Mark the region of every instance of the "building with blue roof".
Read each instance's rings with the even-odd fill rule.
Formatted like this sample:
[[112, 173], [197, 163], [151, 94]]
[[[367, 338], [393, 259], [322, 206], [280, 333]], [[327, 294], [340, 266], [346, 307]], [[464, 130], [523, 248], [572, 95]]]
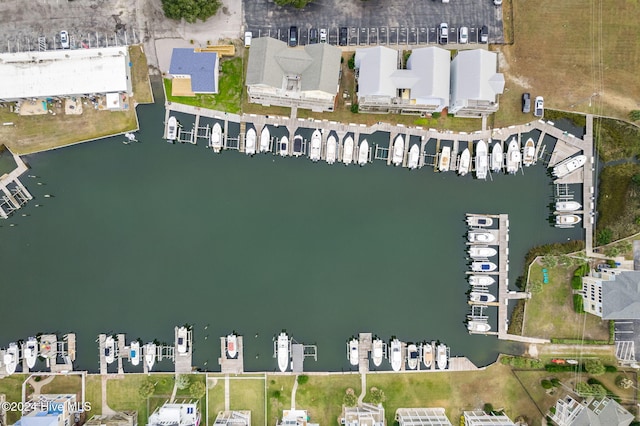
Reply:
[[218, 65], [219, 57], [216, 52], [208, 52], [204, 51], [198, 52], [191, 48], [174, 48], [172, 52], [169, 73], [172, 79], [172, 96], [194, 96], [197, 94], [214, 94], [218, 93]]
[[76, 394], [57, 394], [55, 395], [43, 394], [32, 400], [27, 406], [31, 411], [25, 412], [21, 418], [15, 423], [15, 426], [70, 426], [73, 422], [72, 415], [77, 411]]

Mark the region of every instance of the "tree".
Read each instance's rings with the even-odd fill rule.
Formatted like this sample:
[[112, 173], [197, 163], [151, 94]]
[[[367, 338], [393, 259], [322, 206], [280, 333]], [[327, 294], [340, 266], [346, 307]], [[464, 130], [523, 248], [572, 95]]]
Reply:
[[177, 376], [176, 381], [176, 386], [179, 390], [183, 390], [188, 388], [190, 384], [190, 381], [188, 376], [183, 374]]
[[183, 19], [190, 23], [194, 23], [199, 19], [203, 21], [217, 13], [217, 11], [221, 4], [219, 0], [161, 0], [164, 13], [167, 18], [178, 20]]
[[274, 0], [275, 4], [279, 5], [280, 6], [293, 6], [299, 9], [303, 8], [309, 3], [313, 1], [314, 0]]
[[590, 374], [595, 376], [599, 375], [604, 374], [606, 370], [604, 365], [602, 364], [601, 360], [596, 358], [597, 359], [590, 359], [586, 360], [584, 365], [585, 369], [586, 372]]
[[384, 393], [381, 389], [374, 387], [373, 386], [370, 390], [370, 399], [373, 404], [379, 404], [385, 401], [386, 397]]
[[154, 393], [155, 389], [155, 384], [153, 381], [147, 380], [147, 381], [141, 384], [139, 390], [139, 394], [141, 398], [145, 399], [149, 397]]
[[348, 407], [354, 407], [357, 403], [357, 398], [353, 389], [351, 388], [347, 388], [345, 394], [343, 398], [343, 404]]
[[198, 380], [199, 381], [194, 381], [189, 387], [189, 392], [191, 396], [192, 397], [196, 399], [200, 399], [204, 396], [206, 392], [206, 388], [204, 383], [203, 382]]

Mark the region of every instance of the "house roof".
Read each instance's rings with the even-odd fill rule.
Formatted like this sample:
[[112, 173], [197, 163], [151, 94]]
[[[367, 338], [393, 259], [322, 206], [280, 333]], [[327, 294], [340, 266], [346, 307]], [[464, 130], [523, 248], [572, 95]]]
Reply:
[[218, 60], [218, 56], [216, 52], [197, 52], [190, 48], [174, 48], [172, 52], [170, 68], [169, 73], [173, 75], [189, 75], [191, 78], [191, 90], [196, 93], [217, 93], [217, 85], [216, 72]]
[[471, 100], [488, 101], [495, 102], [497, 95], [503, 93], [505, 84], [504, 75], [501, 73], [497, 73], [497, 53], [480, 49], [460, 51], [453, 60], [451, 66], [451, 87], [452, 101], [468, 99]]
[[[357, 49], [355, 59], [355, 66], [359, 69], [358, 80], [358, 96], [382, 96], [395, 97], [397, 88], [392, 77], [397, 70], [398, 60], [398, 51], [382, 46], [372, 47], [373, 48]], [[401, 78], [396, 74], [396, 79]]]
[[407, 62], [407, 67], [418, 75], [419, 79], [415, 85], [411, 87], [411, 97], [415, 99], [418, 104], [426, 104], [433, 103], [432, 99], [442, 100], [446, 107], [449, 102], [450, 76], [450, 51], [436, 47], [427, 47], [413, 50]]
[[640, 271], [625, 271], [615, 275], [615, 280], [602, 282], [602, 318], [606, 320], [617, 319], [640, 319]]
[[20, 426], [58, 426], [58, 414], [50, 414], [46, 415], [24, 416], [14, 424]]

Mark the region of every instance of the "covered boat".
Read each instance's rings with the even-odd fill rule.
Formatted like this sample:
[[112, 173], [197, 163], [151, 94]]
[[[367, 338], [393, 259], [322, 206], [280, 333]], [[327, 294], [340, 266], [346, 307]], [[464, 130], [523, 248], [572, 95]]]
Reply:
[[523, 152], [523, 158], [522, 162], [525, 167], [532, 165], [535, 159], [535, 144], [532, 138], [528, 138], [524, 145]]
[[257, 137], [255, 129], [252, 127], [247, 130], [245, 140], [245, 151], [246, 155], [254, 155], [256, 152], [256, 141]]
[[477, 179], [486, 180], [488, 171], [488, 151], [487, 144], [483, 140], [479, 140], [476, 145], [476, 154], [475, 159], [476, 177]]
[[419, 354], [417, 346], [412, 343], [408, 345], [407, 350], [407, 363], [408, 367], [412, 370], [416, 369], [419, 361]]
[[404, 140], [402, 135], [398, 135], [395, 140], [393, 145], [393, 149], [392, 164], [395, 166], [401, 165], [404, 157]]
[[237, 337], [235, 333], [232, 333], [226, 336], [226, 347], [228, 358], [235, 358], [237, 354]]
[[279, 155], [284, 157], [288, 156], [289, 152], [289, 142], [288, 138], [285, 134], [280, 140], [278, 144], [278, 151]]
[[106, 363], [109, 364], [113, 363], [115, 359], [115, 341], [113, 337], [111, 336], [107, 336], [105, 340], [105, 345], [104, 354]]
[[564, 214], [556, 216], [556, 226], [561, 227], [569, 227], [577, 224], [581, 222], [581, 220], [580, 216], [573, 214]]
[[218, 153], [221, 151], [223, 143], [222, 133], [222, 129], [219, 123], [216, 122], [213, 126], [211, 134], [211, 140], [210, 145], [214, 152]]
[[157, 353], [156, 355], [157, 348], [155, 343], [151, 342], [145, 345], [145, 362], [147, 366], [148, 370], [151, 370], [153, 367], [156, 359]]
[[360, 144], [358, 155], [358, 164], [361, 166], [365, 165], [368, 161], [369, 153], [369, 145], [366, 139], [364, 139]]
[[177, 120], [174, 116], [170, 116], [167, 123], [166, 138], [168, 142], [172, 142], [176, 140], [177, 138], [178, 125]]
[[443, 370], [447, 368], [448, 360], [448, 350], [447, 346], [443, 344], [439, 344], [436, 351], [437, 353], [437, 361], [436, 359], [438, 369]]
[[469, 297], [470, 302], [475, 303], [479, 303], [479, 304], [495, 302], [496, 301], [496, 297], [490, 293], [476, 290], [477, 291], [471, 291]]
[[471, 243], [490, 243], [494, 241], [496, 237], [490, 232], [486, 232], [472, 231], [468, 233], [468, 241]]
[[295, 135], [293, 139], [293, 156], [297, 157], [302, 155], [303, 153], [303, 137], [300, 135]]
[[581, 204], [575, 201], [559, 201], [555, 203], [555, 210], [559, 212], [569, 212], [578, 210], [582, 207]]
[[487, 286], [491, 285], [495, 283], [495, 279], [492, 277], [485, 275], [473, 275], [469, 276], [469, 284], [473, 286]]
[[458, 165], [458, 174], [461, 176], [465, 176], [469, 171], [470, 167], [471, 157], [470, 152], [468, 148], [465, 148], [460, 157], [460, 161]]
[[496, 142], [493, 146], [492, 150], [491, 159], [491, 168], [492, 172], [501, 172], [504, 162], [503, 148], [501, 142]]
[[490, 217], [484, 216], [471, 215], [473, 216], [467, 216], [466, 220], [467, 224], [471, 227], [488, 227], [492, 226], [494, 220]]
[[390, 350], [390, 355], [389, 353], [392, 369], [397, 372], [401, 370], [402, 364], [402, 356], [401, 352], [402, 344], [396, 337], [391, 341]]
[[182, 326], [182, 327], [178, 328], [177, 335], [177, 349], [178, 355], [185, 355], [188, 351], [188, 331], [186, 327]]
[[509, 143], [507, 152], [507, 156], [506, 163], [507, 173], [511, 174], [515, 174], [519, 169], [521, 164], [521, 160], [520, 145], [515, 136]]
[[376, 367], [380, 366], [383, 358], [383, 342], [380, 338], [376, 338], [373, 340], [372, 347], [372, 357], [373, 363]]
[[347, 342], [348, 350], [348, 358], [351, 365], [355, 366], [359, 364], [359, 341], [358, 339], [354, 337], [354, 338], [350, 339], [348, 343]]
[[137, 341], [132, 341], [130, 344], [130, 352], [129, 350], [131, 364], [135, 366], [139, 365], [140, 359], [140, 343], [136, 340]]
[[353, 157], [354, 143], [352, 136], [348, 136], [344, 141], [343, 146], [342, 158], [342, 162], [346, 165], [350, 165], [353, 161]]
[[319, 130], [315, 130], [312, 135], [309, 156], [310, 159], [315, 162], [319, 160], [321, 155], [321, 148], [322, 138], [321, 134]]
[[561, 178], [577, 170], [586, 164], [587, 157], [584, 155], [579, 155], [574, 157], [571, 157], [557, 164], [553, 169], [552, 174], [557, 178]]
[[411, 170], [416, 169], [418, 166], [419, 159], [420, 153], [420, 149], [418, 145], [414, 144], [410, 149], [408, 158], [407, 167]]
[[29, 337], [27, 341], [23, 346], [23, 356], [26, 362], [28, 368], [30, 369], [34, 368], [37, 360], [38, 352], [38, 343], [36, 337]]
[[433, 360], [433, 345], [430, 343], [424, 343], [422, 347], [422, 352], [423, 362], [426, 368], [431, 368]]
[[495, 263], [486, 261], [475, 261], [471, 263], [471, 270], [475, 272], [491, 272], [496, 270], [497, 269], [497, 265]]
[[268, 152], [270, 149], [270, 142], [271, 138], [269, 129], [267, 125], [266, 124], [261, 132], [259, 150], [261, 153]]
[[497, 254], [497, 250], [491, 247], [479, 246], [471, 246], [468, 251], [470, 257], [475, 258], [487, 258], [495, 256]]
[[438, 168], [440, 172], [444, 172], [449, 171], [450, 167], [451, 148], [448, 146], [444, 146], [441, 151], [438, 164]]
[[289, 338], [286, 332], [282, 331], [279, 335], [277, 339], [277, 356], [279, 371], [284, 372], [287, 370], [289, 361]]
[[337, 142], [336, 138], [332, 135], [330, 135], [327, 140], [326, 149], [326, 162], [329, 164], [334, 164], [336, 160], [337, 154], [336, 156], [337, 150]]

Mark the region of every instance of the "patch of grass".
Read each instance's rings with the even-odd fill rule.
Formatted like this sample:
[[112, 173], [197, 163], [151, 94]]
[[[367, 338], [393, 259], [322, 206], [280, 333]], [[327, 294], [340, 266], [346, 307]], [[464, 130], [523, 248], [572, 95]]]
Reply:
[[[278, 419], [281, 418], [283, 409], [289, 409], [291, 406], [291, 392], [294, 384], [295, 376], [289, 376], [267, 375], [267, 415], [266, 424], [276, 424]], [[313, 407], [305, 407], [304, 409], [310, 410]]]
[[107, 403], [110, 408], [117, 411], [130, 410], [136, 410], [138, 413], [138, 423], [146, 422], [149, 414], [147, 410], [147, 401], [140, 396], [138, 391], [143, 382], [147, 381], [148, 377], [144, 375], [125, 375], [124, 378], [114, 379], [109, 379], [107, 383]]
[[129, 55], [132, 66], [131, 72], [133, 96], [136, 102], [140, 104], [153, 103], [153, 98], [149, 79], [148, 64], [143, 49], [143, 45], [133, 45], [129, 47]]
[[585, 129], [586, 125], [586, 115], [582, 114], [556, 110], [549, 109], [545, 109], [544, 114], [544, 119], [555, 122], [564, 119], [568, 120], [574, 125], [581, 128]]
[[265, 382], [266, 378], [263, 376], [252, 379], [241, 377], [237, 380], [230, 378], [230, 386], [229, 390], [230, 396], [230, 410], [247, 410], [251, 411], [251, 422], [255, 425], [265, 425]]
[[[225, 390], [224, 375], [216, 376], [208, 375], [207, 381], [208, 393], [208, 402], [207, 400], [208, 408], [208, 419], [207, 424], [213, 424], [219, 411], [224, 411], [225, 405]], [[252, 419], [254, 414], [252, 411]]]
[[[23, 382], [27, 376], [23, 374], [13, 374], [15, 375], [7, 376], [0, 380], [0, 394], [4, 394], [7, 402], [21, 402], [21, 387]], [[6, 411], [7, 419], [7, 424], [13, 424], [20, 419], [21, 415], [20, 411]]]
[[305, 409], [309, 410], [309, 414], [313, 423], [318, 423], [322, 425], [330, 425], [335, 424], [340, 414], [345, 393], [348, 388], [352, 388], [357, 396], [360, 394], [360, 375], [336, 375], [326, 376], [310, 375], [307, 382], [301, 385], [299, 384], [296, 394], [296, 406]]
[[635, 157], [640, 156], [640, 144], [637, 143], [640, 138], [640, 130], [637, 126], [618, 120], [603, 118], [594, 118], [594, 126], [595, 144], [601, 159], [605, 162]]
[[91, 403], [91, 411], [90, 415], [102, 413], [102, 396], [101, 379], [100, 375], [95, 375], [87, 375], [86, 379], [85, 400]]
[[605, 239], [616, 240], [640, 232], [640, 223], [637, 223], [636, 219], [640, 210], [640, 185], [633, 181], [633, 177], [640, 174], [640, 165], [629, 163], [605, 167], [600, 174], [598, 205], [599, 218], [596, 231], [599, 243], [607, 243]]
[[80, 375], [55, 375], [53, 381], [42, 386], [41, 393], [48, 394], [61, 394], [68, 393], [66, 394], [76, 393], [78, 396], [78, 400], [80, 400], [81, 394], [82, 379]]
[[574, 294], [573, 297], [573, 307], [575, 312], [579, 314], [583, 314], [584, 312], [583, 300], [582, 296], [578, 294]]

